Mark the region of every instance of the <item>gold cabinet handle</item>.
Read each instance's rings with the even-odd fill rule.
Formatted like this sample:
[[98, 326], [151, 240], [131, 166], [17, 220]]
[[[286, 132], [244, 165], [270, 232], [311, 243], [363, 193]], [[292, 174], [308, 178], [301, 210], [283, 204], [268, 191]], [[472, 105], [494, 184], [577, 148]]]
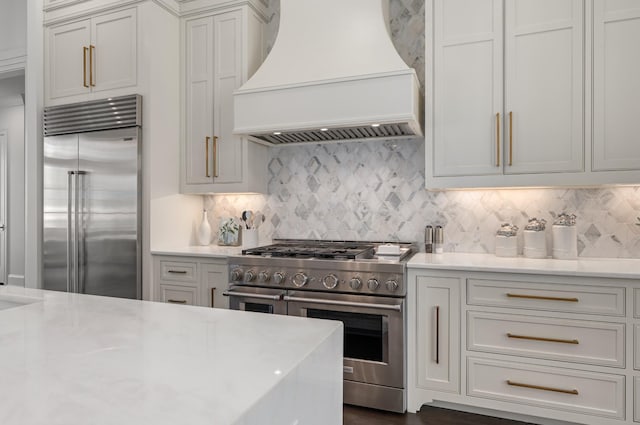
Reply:
[[540, 296], [523, 294], [519, 294], [507, 293], [506, 296], [510, 298], [520, 298], [524, 299], [543, 300], [553, 301], [574, 302], [579, 302], [579, 299], [574, 297], [560, 297]]
[[211, 177], [209, 173], [209, 143], [210, 137], [208, 136], [206, 136], [205, 141], [205, 163], [206, 173], [206, 177]]
[[511, 110], [509, 113], [509, 166], [512, 166], [513, 160], [513, 129], [512, 120], [513, 114]]
[[546, 391], [556, 392], [575, 395], [580, 395], [577, 389], [569, 390], [551, 387], [541, 386], [523, 383], [515, 382], [510, 380], [506, 380], [507, 384], [511, 386], [523, 387], [524, 388], [536, 389]]
[[169, 270], [166, 272], [173, 274], [185, 274], [188, 272], [184, 270]]
[[218, 174], [218, 160], [217, 147], [217, 143], [218, 137], [214, 135], [213, 140], [213, 161], [214, 161], [213, 165], [213, 169], [214, 177], [219, 177]]
[[89, 81], [91, 86], [95, 88], [95, 83], [93, 73], [94, 66], [93, 63], [93, 59], [95, 48], [95, 46], [91, 45], [90, 44], [89, 65]]
[[435, 360], [436, 364], [439, 364], [439, 359], [440, 343], [439, 339], [440, 335], [440, 307], [436, 305], [435, 309], [436, 317], [436, 347]]
[[215, 292], [216, 288], [214, 287], [212, 287], [211, 290], [211, 307], [212, 309], [215, 305], [215, 301], [214, 303], [215, 297]]
[[186, 304], [188, 302], [185, 300], [181, 300], [167, 299], [168, 303], [182, 304]]
[[500, 165], [500, 113], [496, 113], [496, 166], [499, 167]]
[[83, 46], [83, 85], [85, 88], [89, 88], [89, 86], [87, 83], [87, 71], [86, 67], [87, 63], [87, 53], [89, 49], [88, 48]]
[[507, 338], [522, 339], [537, 341], [552, 342], [570, 344], [574, 344], [576, 345], [580, 343], [577, 339], [568, 340], [570, 339], [561, 339], [541, 337], [530, 336], [507, 333]]

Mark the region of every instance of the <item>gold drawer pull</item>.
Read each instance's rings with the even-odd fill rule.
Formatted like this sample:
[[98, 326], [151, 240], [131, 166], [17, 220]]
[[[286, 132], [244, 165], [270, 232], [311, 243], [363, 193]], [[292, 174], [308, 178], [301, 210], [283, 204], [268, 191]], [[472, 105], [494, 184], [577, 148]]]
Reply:
[[575, 389], [571, 390], [549, 387], [535, 385], [516, 382], [510, 380], [506, 380], [507, 384], [511, 386], [523, 387], [524, 388], [536, 389], [546, 391], [556, 392], [575, 395], [579, 395], [579, 391]]
[[212, 309], [215, 305], [215, 292], [216, 288], [214, 287], [212, 287], [211, 290], [211, 307]]
[[205, 142], [205, 167], [206, 171], [205, 176], [207, 177], [211, 177], [209, 171], [209, 143], [210, 137], [206, 135]]
[[500, 167], [500, 112], [496, 113], [496, 167]]
[[167, 300], [169, 303], [182, 304], [187, 304], [187, 301], [185, 300], [179, 300], [169, 299]]
[[169, 270], [166, 272], [173, 274], [187, 274], [187, 271], [183, 270]]
[[512, 166], [513, 164], [513, 118], [513, 114], [511, 110], [509, 113], [509, 164], [507, 165]]
[[525, 299], [544, 300], [555, 301], [574, 302], [578, 302], [580, 299], [573, 297], [559, 297], [541, 296], [521, 294], [517, 294], [507, 293], [506, 296], [510, 298], [521, 298]]
[[86, 89], [87, 88], [91, 87], [87, 84], [87, 66], [86, 68], [87, 62], [87, 55], [89, 48], [83, 46], [83, 85]]
[[507, 333], [508, 338], [521, 339], [531, 340], [536, 341], [553, 342], [571, 344], [579, 344], [579, 341], [576, 339], [568, 340], [570, 339], [562, 339], [550, 338], [530, 336], [520, 335], [515, 334]]

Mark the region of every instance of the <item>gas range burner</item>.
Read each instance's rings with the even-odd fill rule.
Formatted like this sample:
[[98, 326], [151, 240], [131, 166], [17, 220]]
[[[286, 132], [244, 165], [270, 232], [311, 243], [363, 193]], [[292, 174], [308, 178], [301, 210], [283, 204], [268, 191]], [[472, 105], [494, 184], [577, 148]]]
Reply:
[[315, 258], [320, 259], [350, 260], [369, 259], [374, 257], [376, 244], [368, 242], [336, 241], [294, 240], [278, 240], [275, 244], [243, 250], [242, 255], [253, 255], [267, 257], [300, 258], [311, 259]]

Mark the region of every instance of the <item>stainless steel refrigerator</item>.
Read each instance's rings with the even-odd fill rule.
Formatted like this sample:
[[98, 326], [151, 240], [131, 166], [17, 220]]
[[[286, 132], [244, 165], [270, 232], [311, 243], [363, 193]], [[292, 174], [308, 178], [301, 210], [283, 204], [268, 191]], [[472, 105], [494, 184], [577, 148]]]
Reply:
[[88, 102], [44, 108], [43, 229], [43, 289], [128, 298], [141, 299], [141, 96], [135, 95]]

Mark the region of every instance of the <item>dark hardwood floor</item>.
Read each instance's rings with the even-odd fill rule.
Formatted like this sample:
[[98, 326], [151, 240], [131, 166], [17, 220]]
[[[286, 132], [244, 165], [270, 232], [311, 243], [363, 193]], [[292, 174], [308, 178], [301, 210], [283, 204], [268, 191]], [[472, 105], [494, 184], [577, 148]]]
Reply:
[[344, 416], [343, 424], [346, 425], [527, 425], [522, 422], [456, 411], [442, 408], [424, 406], [417, 414], [406, 413], [402, 414], [383, 412], [371, 409], [344, 405]]

